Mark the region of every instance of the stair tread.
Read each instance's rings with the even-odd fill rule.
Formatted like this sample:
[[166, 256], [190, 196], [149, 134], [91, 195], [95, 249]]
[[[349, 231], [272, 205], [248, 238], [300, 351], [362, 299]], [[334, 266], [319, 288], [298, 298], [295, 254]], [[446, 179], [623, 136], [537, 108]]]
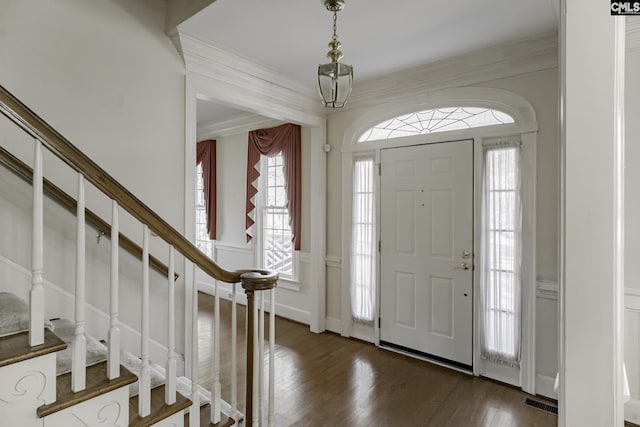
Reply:
[[[224, 414], [221, 414], [221, 419], [219, 423], [213, 424], [210, 423], [210, 413], [211, 407], [210, 403], [200, 407], [200, 427], [208, 427], [212, 426], [219, 427], [227, 427], [235, 425], [235, 420], [229, 417]], [[189, 414], [185, 414], [184, 421], [184, 426], [189, 426]]]
[[137, 377], [123, 366], [120, 366], [120, 376], [110, 381], [107, 377], [107, 361], [87, 367], [86, 373], [86, 386], [85, 390], [75, 393], [71, 389], [71, 372], [57, 376], [56, 389], [56, 401], [50, 404], [44, 405], [38, 408], [37, 415], [41, 418], [111, 391], [130, 384], [136, 381]]
[[176, 392], [176, 403], [169, 405], [165, 405], [165, 386], [161, 385], [151, 390], [151, 414], [143, 418], [138, 415], [138, 396], [131, 397], [129, 400], [129, 426], [142, 427], [150, 426], [177, 413], [189, 407], [192, 403], [190, 400]]
[[27, 331], [18, 333], [0, 338], [0, 367], [8, 365], [65, 349], [67, 345], [49, 330], [45, 328], [44, 341], [42, 345], [31, 347], [29, 344], [29, 332]]

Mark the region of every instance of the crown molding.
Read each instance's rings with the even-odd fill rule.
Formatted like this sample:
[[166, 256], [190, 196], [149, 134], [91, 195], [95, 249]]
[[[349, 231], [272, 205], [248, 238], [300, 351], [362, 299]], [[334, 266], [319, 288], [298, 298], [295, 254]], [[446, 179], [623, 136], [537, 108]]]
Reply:
[[197, 75], [216, 82], [227, 89], [236, 91], [239, 97], [245, 94], [267, 101], [291, 107], [309, 115], [325, 117], [326, 113], [317, 99], [317, 93], [297, 83], [284, 78], [276, 71], [249, 58], [244, 57], [239, 54], [223, 49], [208, 41], [203, 40], [192, 34], [178, 30], [179, 43], [173, 42], [179, 48], [188, 72], [193, 75]]
[[558, 67], [558, 37], [556, 32], [523, 39], [442, 60], [371, 80], [355, 83], [347, 109], [351, 109], [393, 101], [451, 87], [474, 85], [485, 82], [536, 71]]
[[211, 139], [247, 132], [252, 130], [272, 127], [277, 126], [284, 122], [255, 114], [247, 113], [222, 122], [214, 121], [207, 124], [199, 125], [197, 129], [197, 136], [198, 140]]
[[626, 50], [629, 51], [640, 50], [640, 16], [627, 16], [626, 21]]

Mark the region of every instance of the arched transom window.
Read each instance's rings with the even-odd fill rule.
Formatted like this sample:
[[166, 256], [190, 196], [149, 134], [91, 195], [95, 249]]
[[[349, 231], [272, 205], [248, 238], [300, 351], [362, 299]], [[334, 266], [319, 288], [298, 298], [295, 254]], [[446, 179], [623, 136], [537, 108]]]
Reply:
[[432, 133], [511, 123], [515, 123], [513, 117], [499, 110], [479, 107], [448, 107], [425, 110], [400, 116], [379, 123], [363, 133], [357, 142], [363, 142]]

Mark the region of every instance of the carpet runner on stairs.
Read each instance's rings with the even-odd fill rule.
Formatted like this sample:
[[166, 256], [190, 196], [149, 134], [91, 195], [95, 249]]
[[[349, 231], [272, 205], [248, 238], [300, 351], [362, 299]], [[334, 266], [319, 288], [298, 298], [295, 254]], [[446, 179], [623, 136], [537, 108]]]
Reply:
[[[9, 292], [0, 292], [0, 337], [9, 335], [28, 330], [29, 326], [29, 306], [24, 300]], [[56, 374], [61, 375], [71, 371], [72, 342], [75, 334], [75, 325], [67, 319], [55, 319], [47, 322], [45, 326], [68, 345], [66, 349], [58, 352], [56, 358]], [[92, 336], [86, 334], [86, 360], [87, 366], [92, 366], [107, 360], [108, 347]], [[121, 365], [140, 378], [142, 361], [133, 354], [125, 350], [121, 350]], [[151, 378], [150, 384], [152, 389], [165, 383], [165, 369], [154, 362], [150, 362]], [[179, 376], [176, 380], [176, 390], [184, 396], [190, 397], [192, 393], [192, 384], [189, 378]], [[199, 395], [201, 407], [211, 402], [211, 395], [209, 391], [199, 385]], [[129, 385], [129, 393], [130, 397], [138, 395], [138, 381]]]

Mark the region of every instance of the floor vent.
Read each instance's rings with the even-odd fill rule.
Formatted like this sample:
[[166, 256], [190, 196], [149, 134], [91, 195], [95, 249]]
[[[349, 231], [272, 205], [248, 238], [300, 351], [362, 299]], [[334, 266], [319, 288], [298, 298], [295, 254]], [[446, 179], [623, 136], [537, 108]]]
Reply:
[[555, 415], [558, 415], [558, 409], [556, 406], [545, 403], [528, 398], [524, 399], [524, 404], [541, 410]]

